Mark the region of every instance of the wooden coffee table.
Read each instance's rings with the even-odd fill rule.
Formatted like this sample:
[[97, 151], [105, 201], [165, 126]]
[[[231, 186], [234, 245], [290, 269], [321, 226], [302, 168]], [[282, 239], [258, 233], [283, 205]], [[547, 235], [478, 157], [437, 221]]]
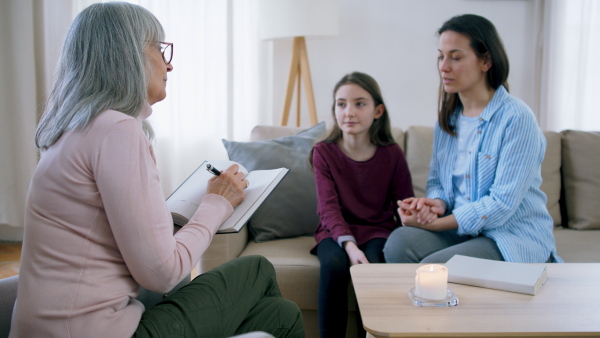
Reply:
[[414, 286], [416, 270], [420, 264], [374, 264], [356, 265], [351, 267], [351, 275], [364, 327], [374, 337], [473, 337], [510, 336], [514, 337], [583, 336], [600, 336], [600, 263], [565, 263], [561, 264], [547, 264], [548, 280], [538, 294], [534, 296], [450, 283], [447, 285], [459, 297], [459, 306], [438, 308], [414, 306], [408, 297], [408, 290]]

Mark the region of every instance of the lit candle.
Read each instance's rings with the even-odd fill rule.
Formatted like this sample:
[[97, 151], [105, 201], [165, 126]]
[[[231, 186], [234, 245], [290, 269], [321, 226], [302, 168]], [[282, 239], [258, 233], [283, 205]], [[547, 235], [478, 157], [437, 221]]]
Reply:
[[431, 264], [422, 266], [417, 269], [417, 274], [415, 278], [416, 285], [415, 286], [415, 295], [421, 298], [433, 300], [439, 300], [447, 298], [447, 287], [448, 271], [446, 267], [442, 265]]

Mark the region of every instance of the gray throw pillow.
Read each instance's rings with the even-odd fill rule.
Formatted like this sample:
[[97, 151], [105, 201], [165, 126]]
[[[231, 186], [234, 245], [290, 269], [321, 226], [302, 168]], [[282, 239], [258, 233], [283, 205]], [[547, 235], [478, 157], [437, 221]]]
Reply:
[[295, 135], [268, 140], [249, 142], [236, 142], [222, 139], [230, 160], [240, 163], [249, 171], [284, 167], [291, 170], [250, 219], [248, 226], [256, 242], [262, 242], [278, 238], [286, 238], [304, 235], [312, 235], [318, 223], [316, 190], [314, 178], [309, 161], [309, 154], [316, 141], [326, 133], [326, 123], [322, 122]]

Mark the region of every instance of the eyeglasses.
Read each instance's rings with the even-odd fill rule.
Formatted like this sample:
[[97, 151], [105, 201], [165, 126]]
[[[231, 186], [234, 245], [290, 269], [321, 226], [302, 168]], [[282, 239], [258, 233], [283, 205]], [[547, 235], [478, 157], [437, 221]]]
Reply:
[[160, 48], [164, 62], [167, 64], [170, 64], [172, 60], [173, 56], [173, 43], [164, 42], [160, 42]]

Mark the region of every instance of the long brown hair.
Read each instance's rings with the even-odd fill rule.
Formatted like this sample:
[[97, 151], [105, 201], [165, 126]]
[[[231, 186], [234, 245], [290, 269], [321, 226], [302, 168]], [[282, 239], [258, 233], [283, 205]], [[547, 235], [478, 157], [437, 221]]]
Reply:
[[[439, 37], [444, 31], [452, 31], [464, 35], [470, 39], [470, 45], [479, 59], [489, 59], [492, 65], [486, 74], [487, 83], [494, 89], [498, 89], [502, 84], [508, 91], [508, 85], [507, 80], [509, 72], [509, 61], [502, 42], [494, 25], [487, 19], [478, 15], [468, 14], [456, 16], [445, 22], [437, 32]], [[448, 94], [444, 89], [440, 73], [440, 81], [438, 105], [438, 122], [442, 130], [452, 135], [456, 136], [455, 126], [451, 125], [450, 118], [454, 111], [462, 106], [458, 93]]]
[[[370, 94], [374, 101], [374, 106], [377, 107], [381, 104], [384, 108], [383, 114], [373, 122], [369, 130], [369, 135], [371, 143], [377, 146], [385, 146], [396, 143], [391, 132], [391, 125], [387, 107], [384, 102], [379, 85], [374, 78], [367, 74], [360, 72], [353, 72], [348, 74], [338, 81], [333, 90], [333, 95], [332, 114], [334, 121], [336, 121], [335, 115], [336, 100], [335, 96], [339, 88], [344, 85], [350, 84], [354, 84], [359, 86]], [[329, 133], [323, 141], [327, 143], [334, 143], [343, 138], [343, 132], [335, 122], [333, 126]], [[310, 153], [309, 160], [312, 167], [313, 162], [313, 158], [314, 146]]]

